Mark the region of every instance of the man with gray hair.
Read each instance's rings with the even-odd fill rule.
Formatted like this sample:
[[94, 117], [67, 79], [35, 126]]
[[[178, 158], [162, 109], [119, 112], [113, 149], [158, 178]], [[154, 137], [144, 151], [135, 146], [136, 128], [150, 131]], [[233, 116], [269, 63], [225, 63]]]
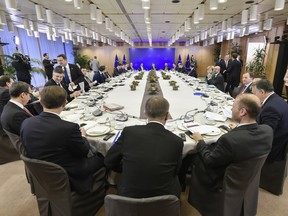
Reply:
[[148, 124], [126, 127], [117, 141], [110, 149], [107, 154], [105, 160], [105, 165], [115, 171], [121, 173], [121, 179], [117, 186], [118, 194], [124, 196], [137, 198], [141, 198], [171, 194], [180, 197], [181, 189], [177, 174], [180, 168], [181, 164], [183, 145], [183, 141], [177, 136], [170, 131], [166, 130], [164, 126], [169, 115], [169, 102], [163, 97], [156, 96], [148, 99], [145, 106], [145, 112], [148, 118]]
[[214, 72], [215, 72], [213, 76], [209, 77], [208, 75], [208, 78], [207, 83], [211, 85], [214, 85], [215, 87], [223, 92], [224, 92], [224, 79], [221, 73], [220, 72], [220, 66], [215, 66], [214, 68]]
[[261, 79], [252, 84], [252, 90], [253, 94], [257, 96], [260, 100], [262, 105], [261, 111], [256, 121], [260, 124], [266, 124], [270, 126], [273, 130], [273, 134], [274, 136], [273, 140], [272, 147], [270, 154], [268, 155], [267, 162], [279, 161], [285, 159], [285, 148], [288, 143], [288, 104], [280, 96], [275, 93], [272, 84], [266, 79]]

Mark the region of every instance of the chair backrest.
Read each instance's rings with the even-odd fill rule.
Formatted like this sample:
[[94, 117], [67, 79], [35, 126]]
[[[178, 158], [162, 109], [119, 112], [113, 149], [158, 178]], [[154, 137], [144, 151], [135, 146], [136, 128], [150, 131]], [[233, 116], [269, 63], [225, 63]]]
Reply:
[[158, 216], [162, 215], [169, 216], [180, 216], [180, 201], [176, 196], [172, 195], [167, 195], [145, 198], [133, 198], [125, 197], [117, 195], [107, 195], [105, 198], [105, 215], [108, 216], [124, 216], [122, 215], [129, 216]]
[[37, 199], [40, 215], [56, 215], [71, 216], [71, 194], [69, 180], [68, 176], [66, 172], [62, 167], [58, 165], [53, 163], [35, 159], [32, 159], [22, 155], [19, 157], [24, 161], [25, 165], [28, 170], [29, 174], [32, 178], [34, 188]]
[[276, 195], [281, 195], [283, 192], [284, 184], [287, 176], [288, 168], [288, 141], [287, 141], [285, 149], [285, 156], [284, 160], [278, 161], [268, 162], [264, 163], [264, 164], [261, 171], [260, 182], [260, 187]]
[[223, 184], [223, 216], [234, 215], [240, 215], [244, 213], [244, 215], [256, 215], [257, 211], [258, 197], [259, 184], [261, 169], [268, 155], [264, 155], [253, 159], [231, 164], [227, 167], [225, 172]]
[[20, 136], [16, 134], [10, 132], [5, 129], [3, 129], [9, 137], [12, 144], [14, 146], [16, 150], [19, 154], [20, 156], [21, 154], [25, 155], [25, 151], [23, 146], [21, 140]]

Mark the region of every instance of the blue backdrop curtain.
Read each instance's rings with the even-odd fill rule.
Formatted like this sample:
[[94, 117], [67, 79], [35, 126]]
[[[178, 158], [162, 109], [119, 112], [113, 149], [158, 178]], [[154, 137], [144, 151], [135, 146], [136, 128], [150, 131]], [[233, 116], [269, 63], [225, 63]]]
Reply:
[[[2, 47], [4, 55], [11, 55], [16, 52], [15, 36], [18, 35], [19, 37], [20, 45], [18, 45], [18, 51], [23, 54], [38, 60], [42, 62], [43, 58], [43, 53], [47, 52], [51, 59], [57, 58], [57, 55], [65, 53], [69, 63], [74, 63], [73, 44], [70, 40], [69, 43], [65, 43], [63, 44], [59, 36], [56, 41], [48, 40], [46, 34], [42, 33], [39, 34], [39, 39], [32, 36], [28, 36], [26, 30], [18, 28], [15, 28], [14, 32], [9, 32], [6, 26], [4, 26], [4, 31], [0, 31], [1, 42], [10, 44]], [[44, 85], [46, 81], [42, 74], [32, 73], [32, 77], [31, 84], [37, 87]], [[33, 67], [42, 67], [42, 64], [38, 66], [35, 62], [31, 62]]]

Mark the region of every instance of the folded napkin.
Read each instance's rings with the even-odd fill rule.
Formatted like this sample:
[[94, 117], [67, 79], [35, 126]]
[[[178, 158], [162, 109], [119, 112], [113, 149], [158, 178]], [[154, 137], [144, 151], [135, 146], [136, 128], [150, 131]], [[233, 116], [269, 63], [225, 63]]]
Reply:
[[105, 126], [96, 126], [98, 127], [94, 127], [88, 130], [87, 132], [90, 134], [94, 135], [103, 134], [107, 132], [107, 128], [108, 130], [109, 128]]
[[229, 106], [224, 106], [222, 110], [222, 111], [225, 117], [226, 116], [228, 118], [232, 118], [232, 113], [231, 108], [233, 107]]
[[215, 136], [219, 131], [219, 129], [217, 127], [204, 125], [201, 125], [197, 126], [188, 128], [190, 132], [191, 131], [192, 133], [197, 132], [199, 132], [201, 134], [212, 134], [210, 133], [214, 134], [215, 132]]
[[225, 116], [215, 113], [207, 111], [205, 113], [206, 118], [217, 121], [225, 122], [227, 118], [227, 116]]

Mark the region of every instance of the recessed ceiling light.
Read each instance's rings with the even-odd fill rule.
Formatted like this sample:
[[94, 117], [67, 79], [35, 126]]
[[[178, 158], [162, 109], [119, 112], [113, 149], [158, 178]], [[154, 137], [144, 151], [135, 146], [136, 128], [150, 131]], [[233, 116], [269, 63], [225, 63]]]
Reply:
[[162, 33], [166, 33], [166, 31], [162, 31]]
[[179, 0], [172, 0], [172, 3], [179, 3], [181, 1]]
[[170, 21], [165, 21], [165, 23], [170, 23]]
[[246, 1], [245, 4], [251, 4], [255, 2], [252, 0], [248, 1]]

